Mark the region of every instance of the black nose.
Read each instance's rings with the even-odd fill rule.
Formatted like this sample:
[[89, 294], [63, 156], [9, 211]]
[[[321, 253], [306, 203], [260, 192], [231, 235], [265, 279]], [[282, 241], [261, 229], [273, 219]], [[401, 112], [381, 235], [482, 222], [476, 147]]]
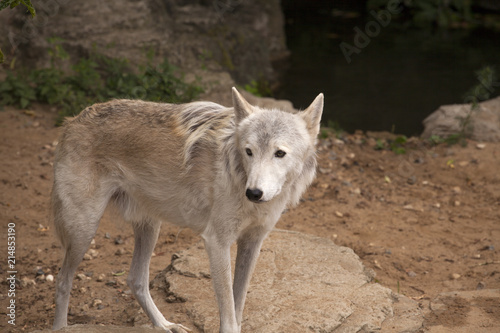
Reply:
[[246, 191], [246, 195], [248, 199], [254, 202], [258, 202], [262, 197], [263, 193], [260, 189], [247, 189]]

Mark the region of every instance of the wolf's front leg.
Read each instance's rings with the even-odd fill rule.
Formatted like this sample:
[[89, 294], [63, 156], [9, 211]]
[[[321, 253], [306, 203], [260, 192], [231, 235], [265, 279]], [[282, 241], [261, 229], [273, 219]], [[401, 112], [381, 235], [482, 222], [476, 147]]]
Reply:
[[220, 244], [225, 243], [215, 237], [203, 237], [205, 242], [205, 247], [209, 257], [211, 274], [218, 304], [220, 317], [220, 333], [240, 333], [238, 325], [236, 321], [235, 310], [231, 280], [231, 269], [230, 244]]
[[242, 317], [246, 296], [251, 278], [259, 255], [262, 244], [268, 233], [263, 227], [257, 227], [250, 230], [248, 230], [240, 236], [237, 242], [238, 248], [235, 269], [235, 273], [233, 290], [235, 303], [236, 318], [240, 331], [241, 329]]

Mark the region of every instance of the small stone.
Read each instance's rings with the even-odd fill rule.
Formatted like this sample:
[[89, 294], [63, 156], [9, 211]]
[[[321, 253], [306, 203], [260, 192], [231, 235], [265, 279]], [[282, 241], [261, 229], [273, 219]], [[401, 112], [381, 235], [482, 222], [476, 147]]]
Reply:
[[352, 194], [353, 193], [357, 195], [360, 195], [361, 193], [361, 189], [359, 188], [354, 188], [356, 189], [352, 190]]
[[104, 236], [106, 239], [110, 239], [111, 237], [109, 233], [107, 231]]
[[114, 243], [117, 245], [123, 244], [123, 238], [122, 240], [121, 236], [119, 236], [114, 239]]
[[335, 214], [337, 217], [343, 217], [344, 216], [343, 213], [342, 213], [338, 211], [336, 211]]
[[97, 281], [100, 282], [105, 281], [103, 280], [107, 277], [106, 276], [105, 274], [99, 274], [98, 278], [97, 276]]
[[456, 186], [452, 188], [453, 192], [457, 194], [461, 193], [461, 188], [458, 186]]
[[481, 254], [476, 254], [471, 257], [474, 259], [481, 259]]
[[85, 287], [81, 287], [79, 290], [79, 292], [83, 294], [87, 292], [87, 289]]
[[97, 306], [102, 304], [102, 300], [100, 299], [94, 299], [92, 303], [92, 307], [97, 307]]
[[119, 256], [125, 254], [126, 252], [124, 248], [122, 248], [118, 249], [115, 253], [115, 255]]
[[26, 277], [22, 277], [24, 278], [21, 278], [20, 285], [22, 287], [26, 287], [32, 285], [36, 285], [36, 281], [34, 279], [30, 279]]
[[76, 275], [77, 279], [81, 280], [82, 281], [86, 281], [88, 278], [85, 274], [81, 273], [80, 273]]
[[354, 153], [350, 153], [346, 156], [350, 159], [354, 159], [355, 158], [355, 154]]
[[457, 207], [461, 205], [461, 202], [459, 201], [454, 201], [454, 206]]
[[48, 274], [46, 277], [46, 281], [51, 282], [55, 281], [54, 280], [54, 276], [52, 274]]
[[322, 167], [318, 168], [319, 172], [322, 174], [327, 174], [332, 172], [332, 169], [326, 168], [320, 168]]
[[480, 150], [484, 149], [486, 146], [484, 143], [480, 143], [476, 145], [476, 148]]
[[83, 259], [84, 260], [91, 260], [92, 258], [92, 257], [89, 253], [85, 253]]
[[97, 258], [99, 253], [98, 251], [93, 249], [89, 249], [87, 253], [93, 258]]
[[415, 177], [414, 175], [412, 176], [407, 179], [407, 183], [411, 185], [414, 185], [417, 181], [416, 175]]
[[485, 289], [486, 286], [484, 282], [479, 282], [476, 287], [476, 290], [480, 290]]
[[436, 203], [432, 206], [439, 209], [441, 207], [440, 203]]
[[413, 271], [409, 271], [408, 270], [407, 275], [412, 278], [417, 276], [417, 274]]
[[456, 280], [460, 278], [461, 276], [461, 275], [457, 273], [454, 273], [450, 275], [451, 279]]

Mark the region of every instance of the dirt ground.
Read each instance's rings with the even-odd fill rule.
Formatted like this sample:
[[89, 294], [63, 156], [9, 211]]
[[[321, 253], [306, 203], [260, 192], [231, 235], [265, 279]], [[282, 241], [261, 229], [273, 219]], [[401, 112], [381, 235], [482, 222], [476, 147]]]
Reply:
[[[332, 239], [337, 244], [351, 247], [361, 258], [364, 264], [375, 271], [377, 282], [418, 301], [424, 309], [440, 292], [500, 288], [500, 144], [469, 142], [467, 147], [440, 145], [434, 147], [415, 138], [409, 140], [406, 154], [399, 155], [387, 150], [374, 150], [375, 140], [389, 134], [348, 134], [340, 140], [333, 137], [319, 142], [319, 175], [299, 206], [284, 213], [277, 227], [311, 234]], [[49, 196], [51, 188], [53, 152], [60, 129], [54, 127], [55, 111], [45, 106], [36, 106], [28, 111], [8, 108], [0, 112], [0, 219], [1, 223], [0, 270], [2, 281], [0, 296], [0, 327], [2, 332], [30, 331], [50, 327], [54, 314], [54, 282], [50, 279], [57, 274], [61, 258], [60, 246], [54, 237], [49, 215]], [[139, 325], [148, 323], [125, 283], [132, 255], [133, 239], [131, 228], [112, 214], [106, 214], [96, 236], [92, 249], [79, 267], [71, 300], [69, 322], [112, 325]], [[152, 260], [151, 279], [169, 264], [172, 254], [197, 242], [200, 238], [189, 230], [164, 225]], [[189, 325], [189, 320], [181, 303], [168, 303], [162, 298], [156, 301], [167, 319]], [[15, 300], [16, 308], [15, 327], [7, 323], [6, 308], [10, 300], [6, 278], [11, 270], [16, 270]], [[15, 267], [8, 267], [7, 254], [8, 224], [16, 227]], [[451, 318], [427, 318], [426, 326], [448, 323]], [[500, 316], [500, 304], [486, 304], [493, 314]]]

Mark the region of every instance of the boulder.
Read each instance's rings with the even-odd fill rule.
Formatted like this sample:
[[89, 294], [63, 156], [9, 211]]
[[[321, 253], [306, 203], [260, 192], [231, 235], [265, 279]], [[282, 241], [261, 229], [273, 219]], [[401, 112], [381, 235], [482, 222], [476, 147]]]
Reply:
[[[417, 302], [399, 295], [373, 281], [374, 272], [365, 268], [356, 254], [349, 248], [338, 246], [329, 240], [300, 233], [275, 230], [264, 243], [256, 269], [248, 292], [242, 327], [242, 331], [259, 333], [304, 332], [417, 332], [422, 326], [423, 318]], [[195, 246], [174, 256], [171, 265], [156, 277], [153, 282], [153, 298], [166, 297], [168, 302], [183, 302], [194, 326], [204, 332], [219, 332], [219, 316], [209, 271], [208, 259], [202, 242]], [[235, 247], [231, 255], [235, 258]]]
[[287, 55], [284, 28], [284, 19], [279, 0], [261, 1], [207, 1], [203, 0], [185, 1], [171, 0], [165, 1], [149, 0], [143, 1], [125, 0], [111, 0], [107, 1], [93, 0], [82, 1], [51, 0], [33, 3], [38, 15], [32, 20], [21, 5], [12, 10], [7, 9], [0, 12], [0, 47], [5, 54], [7, 63], [16, 57], [16, 63], [36, 67], [48, 66], [50, 62], [48, 51], [50, 45], [48, 38], [59, 38], [63, 47], [74, 59], [86, 56], [94, 50], [112, 57], [127, 58], [133, 66], [145, 63], [147, 51], [152, 50], [156, 56], [155, 62], [165, 58], [186, 72], [202, 69], [207, 72], [229, 72], [237, 83], [246, 83], [258, 79], [273, 80], [274, 74], [271, 63]]
[[461, 133], [463, 121], [470, 113], [470, 119], [469, 123], [465, 128], [466, 133], [472, 140], [479, 141], [496, 142], [500, 141], [500, 97], [498, 97], [479, 104], [479, 108], [471, 111], [471, 104], [466, 104], [444, 105], [430, 115], [423, 121], [424, 129], [422, 137], [426, 139], [436, 135], [444, 138], [454, 134]]

